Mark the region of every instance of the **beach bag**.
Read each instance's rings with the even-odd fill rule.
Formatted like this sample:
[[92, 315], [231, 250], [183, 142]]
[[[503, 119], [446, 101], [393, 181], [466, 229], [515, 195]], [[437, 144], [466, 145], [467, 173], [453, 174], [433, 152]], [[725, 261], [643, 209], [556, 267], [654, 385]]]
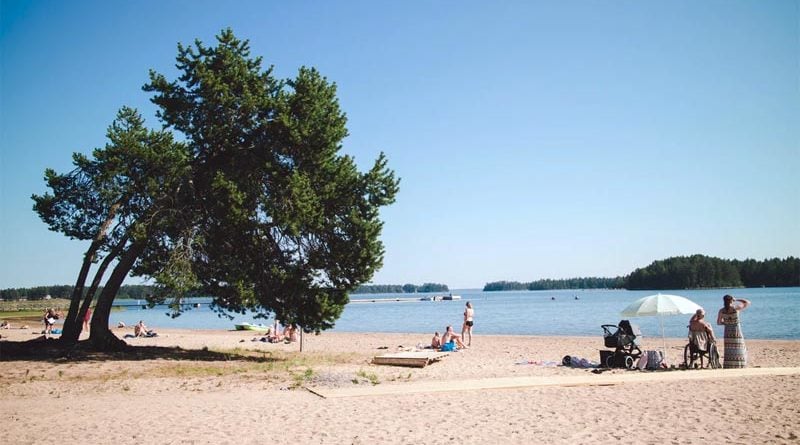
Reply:
[[664, 360], [661, 351], [653, 350], [646, 351], [647, 357], [646, 369], [653, 370], [661, 368]]

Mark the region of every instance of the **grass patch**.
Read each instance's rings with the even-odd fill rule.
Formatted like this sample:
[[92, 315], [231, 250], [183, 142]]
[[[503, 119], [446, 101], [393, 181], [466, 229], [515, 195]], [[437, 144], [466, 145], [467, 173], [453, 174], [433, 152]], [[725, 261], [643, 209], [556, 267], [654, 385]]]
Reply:
[[294, 389], [302, 387], [304, 384], [312, 379], [314, 375], [314, 371], [310, 368], [306, 368], [305, 371], [299, 373], [293, 371], [291, 372], [293, 380], [292, 388]]
[[378, 376], [374, 373], [369, 373], [363, 370], [359, 370], [356, 374], [357, 378], [352, 380], [353, 384], [358, 384], [362, 381], [366, 381], [373, 385], [378, 385], [380, 382]]
[[0, 301], [0, 315], [6, 312], [16, 313], [21, 312], [32, 312], [38, 315], [42, 314], [46, 308], [53, 308], [66, 310], [70, 305], [70, 299], [55, 299], [43, 300], [22, 300]]
[[10, 319], [29, 318], [36, 317], [41, 318], [44, 311], [32, 310], [12, 310], [10, 311], [0, 311], [0, 319]]

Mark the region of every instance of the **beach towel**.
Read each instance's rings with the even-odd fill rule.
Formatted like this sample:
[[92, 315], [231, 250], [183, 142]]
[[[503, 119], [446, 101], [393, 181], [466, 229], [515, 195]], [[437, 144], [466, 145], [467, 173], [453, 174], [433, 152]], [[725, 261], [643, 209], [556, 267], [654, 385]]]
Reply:
[[565, 356], [562, 360], [562, 365], [571, 367], [576, 368], [593, 368], [598, 366], [597, 364], [592, 362], [587, 359], [574, 356]]

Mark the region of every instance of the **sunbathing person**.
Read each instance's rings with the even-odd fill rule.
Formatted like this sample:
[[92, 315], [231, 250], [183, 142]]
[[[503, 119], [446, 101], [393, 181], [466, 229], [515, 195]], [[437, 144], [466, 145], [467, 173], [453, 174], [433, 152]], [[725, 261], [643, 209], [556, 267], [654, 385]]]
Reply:
[[436, 331], [431, 341], [431, 343], [430, 347], [437, 350], [441, 347], [442, 343], [441, 341], [440, 334]]
[[278, 343], [283, 341], [285, 337], [284, 336], [281, 332], [280, 329], [274, 328], [276, 329], [271, 329], [271, 330], [267, 335], [266, 337], [268, 342], [273, 343]]
[[297, 329], [294, 325], [291, 324], [285, 327], [283, 335], [283, 339], [287, 342], [295, 342], [298, 340], [298, 336]]
[[461, 336], [453, 332], [452, 326], [448, 325], [444, 334], [441, 340], [442, 345], [452, 342], [454, 342], [459, 348], [463, 349], [467, 349], [467, 347], [462, 341]]
[[134, 337], [153, 337], [158, 336], [156, 332], [152, 330], [148, 330], [144, 324], [141, 319], [134, 327]]

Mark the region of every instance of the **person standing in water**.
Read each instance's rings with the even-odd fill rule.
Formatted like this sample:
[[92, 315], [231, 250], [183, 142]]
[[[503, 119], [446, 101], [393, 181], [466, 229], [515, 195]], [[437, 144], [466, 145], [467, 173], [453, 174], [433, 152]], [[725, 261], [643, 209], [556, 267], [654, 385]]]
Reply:
[[464, 312], [464, 321], [462, 325], [461, 339], [465, 341], [468, 346], [471, 346], [472, 330], [474, 323], [474, 310], [470, 301], [466, 303], [466, 308]]

